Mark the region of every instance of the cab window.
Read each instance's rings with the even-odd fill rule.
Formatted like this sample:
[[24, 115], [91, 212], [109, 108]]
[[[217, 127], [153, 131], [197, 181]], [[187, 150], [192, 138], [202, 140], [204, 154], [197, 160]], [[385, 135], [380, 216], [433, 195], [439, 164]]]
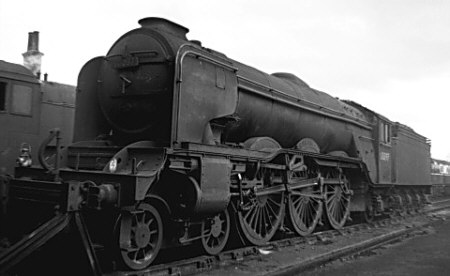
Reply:
[[385, 122], [381, 122], [380, 125], [380, 142], [387, 144], [390, 144], [391, 140], [391, 131], [390, 124], [389, 124]]
[[6, 93], [7, 83], [3, 82], [0, 82], [0, 112], [2, 111], [6, 111]]
[[11, 113], [12, 113], [20, 115], [31, 115], [32, 101], [32, 88], [28, 86], [20, 85], [13, 85], [12, 90], [11, 109]]

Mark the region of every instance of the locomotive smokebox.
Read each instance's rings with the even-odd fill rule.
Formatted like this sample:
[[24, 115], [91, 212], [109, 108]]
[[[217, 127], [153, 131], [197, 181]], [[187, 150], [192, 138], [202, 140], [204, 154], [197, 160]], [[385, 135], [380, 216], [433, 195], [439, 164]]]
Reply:
[[[114, 43], [106, 56], [86, 64], [79, 76], [79, 88], [80, 92], [77, 96], [77, 102], [91, 102], [90, 113], [95, 113], [94, 109], [102, 111], [96, 115], [102, 117], [99, 121], [105, 121], [109, 128], [104, 131], [108, 133], [111, 129], [121, 137], [123, 143], [127, 143], [141, 139], [157, 141], [169, 141], [172, 111], [171, 110], [174, 69], [176, 50], [185, 40], [188, 29], [167, 20], [159, 18], [144, 18], [139, 21], [142, 27], [131, 31], [125, 34]], [[79, 127], [83, 128], [84, 115], [79, 114]], [[89, 133], [83, 137], [98, 135], [105, 133]], [[97, 71], [96, 78], [92, 77], [92, 71]], [[89, 90], [85, 94], [82, 90]], [[97, 99], [92, 98], [95, 93]]]
[[169, 110], [170, 98], [169, 94], [172, 86], [172, 67], [169, 61], [169, 54], [162, 43], [144, 29], [139, 29], [134, 32], [125, 35], [114, 44], [106, 57], [100, 72], [101, 78], [98, 91], [100, 105], [105, 117], [114, 129], [126, 133], [138, 133], [153, 129], [162, 121], [167, 125], [169, 117], [166, 110]]

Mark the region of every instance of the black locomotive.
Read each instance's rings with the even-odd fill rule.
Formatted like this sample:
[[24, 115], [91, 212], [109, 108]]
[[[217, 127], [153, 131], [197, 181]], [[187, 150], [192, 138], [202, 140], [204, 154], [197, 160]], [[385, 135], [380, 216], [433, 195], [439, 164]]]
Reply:
[[[359, 217], [369, 220], [377, 216], [394, 212], [400, 213], [418, 209], [427, 202], [427, 195], [430, 191], [430, 145], [428, 140], [408, 127], [390, 120], [354, 102], [339, 100], [312, 88], [296, 76], [286, 73], [267, 74], [231, 59], [219, 52], [202, 47], [198, 41], [190, 41], [186, 38], [187, 28], [161, 18], [146, 18], [139, 21], [141, 27], [125, 34], [114, 43], [107, 55], [90, 60], [81, 70], [78, 81], [75, 118], [74, 143], [64, 147], [58, 141], [55, 156], [41, 159], [41, 167], [17, 167], [14, 178], [10, 180], [11, 211], [21, 211], [20, 219], [32, 215], [37, 226], [39, 218], [35, 210], [57, 210], [57, 214], [73, 214], [89, 238], [89, 243], [108, 247], [124, 265], [133, 270], [143, 269], [153, 262], [162, 248], [198, 243], [208, 254], [219, 254], [231, 239], [238, 239], [250, 244], [261, 245], [271, 240], [277, 231], [289, 231], [306, 236], [322, 224], [339, 229], [352, 218]], [[30, 220], [25, 225], [11, 223], [21, 229], [32, 228]], [[59, 135], [55, 130], [44, 144]], [[89, 246], [91, 255], [95, 256], [95, 247]]]

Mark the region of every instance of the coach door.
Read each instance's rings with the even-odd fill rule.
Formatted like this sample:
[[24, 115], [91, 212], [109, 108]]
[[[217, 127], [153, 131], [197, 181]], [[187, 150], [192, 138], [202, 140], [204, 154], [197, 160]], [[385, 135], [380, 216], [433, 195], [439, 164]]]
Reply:
[[378, 182], [381, 183], [392, 183], [392, 172], [391, 174], [392, 166], [392, 126], [390, 122], [381, 118], [379, 120], [379, 128], [378, 159], [378, 169], [379, 167]]

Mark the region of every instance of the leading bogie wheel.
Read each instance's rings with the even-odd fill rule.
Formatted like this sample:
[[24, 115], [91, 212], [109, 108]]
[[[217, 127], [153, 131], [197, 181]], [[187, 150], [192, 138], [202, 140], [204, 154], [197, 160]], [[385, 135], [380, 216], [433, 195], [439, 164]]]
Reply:
[[227, 243], [230, 233], [230, 217], [227, 209], [210, 219], [202, 220], [201, 231], [202, 236], [201, 241], [204, 251], [208, 254], [212, 255], [216, 255], [220, 253], [224, 248]]
[[120, 216], [118, 222], [119, 251], [119, 256], [122, 262], [129, 268], [135, 270], [143, 269], [149, 266], [156, 258], [161, 248], [163, 237], [163, 226], [161, 217], [157, 209], [146, 203], [141, 203], [135, 210], [123, 212]]

